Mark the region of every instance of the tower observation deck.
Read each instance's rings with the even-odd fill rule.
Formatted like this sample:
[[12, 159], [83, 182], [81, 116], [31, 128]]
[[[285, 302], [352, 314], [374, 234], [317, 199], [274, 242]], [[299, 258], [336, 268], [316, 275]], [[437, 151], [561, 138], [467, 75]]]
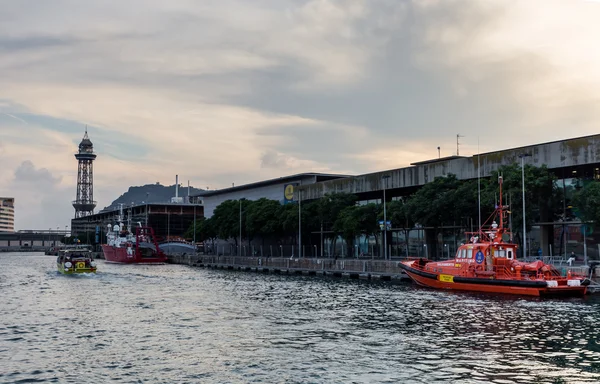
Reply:
[[94, 209], [96, 206], [96, 201], [93, 200], [93, 162], [97, 156], [93, 152], [93, 145], [88, 136], [86, 127], [85, 134], [79, 146], [79, 152], [74, 156], [78, 161], [78, 170], [77, 187], [76, 200], [71, 203], [75, 209], [75, 218], [83, 217], [93, 214]]

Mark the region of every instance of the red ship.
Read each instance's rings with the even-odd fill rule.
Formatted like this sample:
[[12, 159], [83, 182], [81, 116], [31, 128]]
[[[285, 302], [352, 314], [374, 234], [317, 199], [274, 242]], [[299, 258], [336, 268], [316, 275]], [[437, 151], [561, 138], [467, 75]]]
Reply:
[[123, 225], [121, 224], [108, 229], [107, 234], [107, 244], [102, 245], [105, 262], [133, 264], [131, 263], [154, 264], [162, 264], [166, 262], [167, 258], [165, 254], [161, 251], [156, 241], [153, 229], [151, 227], [141, 226], [136, 227], [136, 232], [134, 236], [129, 230], [123, 230]]
[[426, 259], [404, 261], [399, 264], [414, 282], [423, 286], [438, 289], [470, 291], [537, 296], [584, 296], [590, 281], [586, 276], [571, 274], [570, 269], [564, 277], [552, 264], [546, 264], [540, 260], [528, 263], [516, 260], [517, 245], [511, 242], [512, 234], [504, 227], [505, 211], [509, 206], [502, 206], [502, 180], [500, 176], [500, 204], [487, 222], [492, 221], [491, 225], [484, 224], [478, 233], [467, 233], [468, 242], [463, 243], [458, 249], [454, 259], [436, 262]]

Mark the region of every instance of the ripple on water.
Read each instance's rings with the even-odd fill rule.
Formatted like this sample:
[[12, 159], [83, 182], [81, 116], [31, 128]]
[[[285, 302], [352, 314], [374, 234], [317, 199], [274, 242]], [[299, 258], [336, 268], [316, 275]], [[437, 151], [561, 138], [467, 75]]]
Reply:
[[72, 277], [56, 274], [53, 257], [29, 255], [26, 269], [18, 255], [0, 255], [0, 262], [0, 362], [0, 382], [37, 382], [94, 383], [112, 381], [128, 383], [169, 382], [355, 383], [440, 382], [490, 383], [595, 383], [600, 376], [600, 301], [595, 297], [573, 300], [546, 300], [434, 291], [403, 284], [396, 285], [357, 281], [206, 270], [174, 265], [150, 266], [124, 266], [99, 262], [99, 274]]

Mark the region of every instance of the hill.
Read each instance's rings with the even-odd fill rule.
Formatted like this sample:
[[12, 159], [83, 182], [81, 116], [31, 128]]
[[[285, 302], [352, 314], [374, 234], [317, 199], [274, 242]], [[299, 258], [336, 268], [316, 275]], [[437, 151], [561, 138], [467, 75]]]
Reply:
[[[102, 210], [109, 210], [118, 209], [120, 204], [127, 206], [134, 204], [153, 203], [166, 203], [171, 201], [171, 198], [175, 196], [175, 184], [168, 186], [164, 186], [158, 183], [154, 184], [149, 184], [141, 186], [135, 186], [129, 187], [128, 191], [121, 195], [108, 206]], [[187, 197], [189, 188], [180, 186], [179, 187], [179, 196], [183, 197]], [[194, 195], [202, 192], [204, 190], [190, 187], [190, 195]]]

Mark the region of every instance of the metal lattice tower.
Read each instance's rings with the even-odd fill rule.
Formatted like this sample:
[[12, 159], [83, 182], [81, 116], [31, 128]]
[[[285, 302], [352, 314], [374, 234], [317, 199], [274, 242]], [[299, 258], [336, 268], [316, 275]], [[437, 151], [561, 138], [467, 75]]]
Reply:
[[75, 209], [75, 218], [77, 218], [92, 215], [97, 202], [93, 200], [93, 162], [97, 156], [93, 152], [93, 145], [88, 136], [86, 127], [85, 134], [79, 146], [79, 152], [74, 156], [78, 161], [78, 168], [77, 189], [76, 200], [71, 203]]

